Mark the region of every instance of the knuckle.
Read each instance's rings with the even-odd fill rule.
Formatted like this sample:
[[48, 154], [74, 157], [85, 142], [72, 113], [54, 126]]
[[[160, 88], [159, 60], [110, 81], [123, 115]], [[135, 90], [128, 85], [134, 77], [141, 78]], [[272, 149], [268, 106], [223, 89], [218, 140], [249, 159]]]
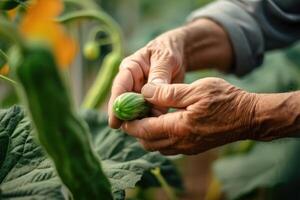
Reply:
[[[200, 125], [201, 123], [201, 118], [202, 120], [203, 116], [206, 116], [206, 110], [202, 108], [199, 109], [191, 111], [185, 113], [187, 120], [186, 118], [184, 122], [186, 125], [186, 127], [189, 133], [199, 133], [196, 131], [199, 127], [199, 123]], [[201, 129], [203, 127], [201, 126], [200, 126]], [[201, 133], [200, 131], [199, 134]]]
[[205, 81], [207, 81], [212, 83], [216, 83], [225, 82], [224, 79], [216, 77], [208, 77], [203, 79]]
[[224, 79], [215, 77], [208, 77], [206, 78], [205, 78], [198, 80], [193, 83], [195, 85], [197, 85], [198, 90], [201, 90], [201, 92], [206, 91], [214, 91], [223, 86], [228, 84]]
[[178, 86], [174, 84], [170, 85], [163, 85], [161, 86], [161, 90], [158, 90], [157, 95], [163, 99], [164, 99], [172, 104], [176, 104], [179, 102], [184, 102], [184, 99], [189, 99], [186, 97], [190, 97], [194, 96], [194, 94], [190, 92], [192, 91], [189, 86], [184, 87], [182, 86]]
[[145, 47], [145, 51], [152, 52], [157, 50], [158, 49], [159, 49], [161, 41], [160, 43], [159, 38], [156, 38], [148, 42], [146, 46]]
[[174, 132], [180, 134], [181, 136], [185, 136], [190, 134], [192, 131], [192, 126], [190, 126], [190, 121], [182, 111], [180, 114], [179, 112], [179, 116], [177, 120], [178, 122], [179, 123], [175, 123], [174, 130]]
[[177, 60], [178, 60], [177, 56], [171, 51], [173, 50], [161, 50], [159, 49], [154, 52], [158, 55], [158, 56], [162, 63], [162, 64], [166, 64], [167, 63], [170, 68], [177, 66], [178, 64]]
[[155, 90], [157, 91], [156, 94], [157, 99], [164, 99], [168, 102], [172, 103], [176, 102], [177, 99], [176, 94], [176, 87], [173, 87], [169, 85], [161, 85], [161, 89], [159, 90]]
[[161, 45], [163, 44], [157, 44], [157, 42], [152, 42], [151, 44], [147, 46], [147, 51], [151, 52], [152, 57], [156, 60], [165, 65], [166, 63], [169, 64], [169, 67], [173, 67], [178, 65], [178, 55], [174, 50], [169, 47], [165, 47]]
[[131, 57], [127, 57], [123, 59], [120, 65], [120, 70], [125, 69], [132, 69], [139, 68], [140, 66], [138, 62], [130, 56]]
[[171, 65], [172, 66], [177, 66], [178, 64], [178, 57], [175, 53], [168, 51], [167, 53], [167, 57], [168, 61]]
[[[183, 137], [185, 137], [193, 132], [194, 127], [192, 126], [191, 125], [191, 119], [187, 118], [187, 115], [183, 112], [179, 112], [176, 118], [177, 119], [168, 120], [164, 120], [162, 126], [163, 129], [172, 141], [171, 140], [172, 145], [176, 145]], [[166, 121], [172, 121], [172, 126], [169, 125], [169, 122]]]
[[122, 69], [126, 68], [130, 65], [128, 65], [131, 59], [131, 57], [127, 57], [125, 58], [121, 61], [120, 66], [119, 68]]

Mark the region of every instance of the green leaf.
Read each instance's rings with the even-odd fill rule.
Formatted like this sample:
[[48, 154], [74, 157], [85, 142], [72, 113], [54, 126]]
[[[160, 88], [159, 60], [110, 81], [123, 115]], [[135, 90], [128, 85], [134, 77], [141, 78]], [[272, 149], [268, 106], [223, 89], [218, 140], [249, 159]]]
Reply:
[[[23, 109], [17, 106], [4, 110], [0, 110], [0, 199], [66, 199], [67, 191], [57, 176], [52, 164], [51, 160], [46, 157], [41, 147], [35, 141], [33, 137], [33, 133], [29, 119], [25, 115]], [[176, 169], [168, 159], [157, 153], [150, 153], [142, 149], [136, 140], [119, 130], [109, 129], [107, 122], [107, 117], [104, 115], [99, 115], [93, 111], [84, 111], [82, 115], [89, 127], [92, 135], [94, 149], [101, 158], [104, 171], [112, 184], [115, 199], [125, 199], [125, 189], [134, 187], [138, 184], [144, 187], [158, 186], [158, 183], [149, 170], [160, 165], [163, 174], [168, 183], [173, 186], [178, 188], [182, 187], [181, 181]]]
[[59, 179], [56, 175], [55, 171], [50, 160], [45, 158], [42, 148], [34, 142], [31, 125], [27, 117], [25, 117], [24, 111], [19, 107], [12, 107], [11, 109], [5, 110], [0, 110], [0, 192], [0, 199], [64, 199], [63, 188]]
[[159, 185], [154, 176], [148, 171], [151, 169], [160, 166], [162, 175], [165, 177], [168, 184], [179, 189], [182, 189], [182, 182], [177, 170], [167, 158], [156, 152], [148, 152], [143, 149], [136, 139], [119, 130], [112, 129], [108, 127], [107, 117], [104, 114], [100, 115], [93, 111], [85, 111], [83, 114], [85, 120], [90, 128], [92, 135], [92, 140], [94, 144], [94, 147], [97, 153], [103, 161], [102, 163], [104, 171], [105, 171], [110, 179], [114, 191], [121, 190], [134, 187], [137, 183], [144, 187], [155, 186]]
[[300, 173], [300, 161], [299, 157], [300, 151], [300, 140], [295, 138], [291, 139], [283, 139], [272, 142], [264, 143], [260, 142], [255, 145], [252, 150], [245, 154], [241, 154], [218, 159], [214, 165], [214, 170], [222, 185], [223, 190], [228, 198], [229, 199], [241, 199], [252, 192], [256, 192], [263, 189], [265, 194], [263, 199], [271, 199], [275, 200], [286, 199], [292, 199], [297, 195], [299, 198], [299, 190], [294, 188], [296, 182], [299, 187]]

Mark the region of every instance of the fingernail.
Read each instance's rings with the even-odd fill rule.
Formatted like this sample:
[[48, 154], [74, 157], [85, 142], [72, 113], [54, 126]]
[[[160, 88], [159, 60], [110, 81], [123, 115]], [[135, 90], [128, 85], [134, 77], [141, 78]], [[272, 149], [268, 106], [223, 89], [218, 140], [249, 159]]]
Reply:
[[154, 96], [155, 88], [156, 90], [156, 85], [152, 83], [149, 83], [145, 85], [142, 89], [142, 91], [141, 91], [145, 98], [150, 98]]

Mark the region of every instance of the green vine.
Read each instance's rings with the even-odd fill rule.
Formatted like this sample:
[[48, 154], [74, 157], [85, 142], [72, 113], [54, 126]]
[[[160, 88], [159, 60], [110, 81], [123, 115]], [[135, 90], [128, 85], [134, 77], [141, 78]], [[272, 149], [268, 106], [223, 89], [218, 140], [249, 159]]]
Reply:
[[[17, 30], [17, 28], [8, 21], [5, 19], [0, 19], [0, 36], [8, 40], [9, 41], [13, 44], [17, 45], [20, 51], [24, 51], [25, 47], [25, 45], [23, 41], [21, 36]], [[1, 79], [8, 82], [9, 83], [15, 85], [13, 86], [17, 86], [17, 82], [5, 76], [1, 75], [0, 74], [0, 79]], [[0, 57], [5, 61], [9, 61], [9, 57], [7, 55], [4, 51], [0, 49]]]
[[[4, 60], [5, 61], [9, 60], [8, 59], [8, 57], [4, 51], [0, 49], [0, 58]], [[0, 68], [1, 70], [1, 65]]]
[[0, 74], [0, 79], [1, 79], [10, 83], [16, 86], [17, 86], [17, 82], [5, 76], [1, 75]]
[[113, 79], [117, 72], [120, 63], [124, 53], [123, 51], [123, 47], [121, 30], [116, 22], [108, 15], [104, 12], [91, 9], [92, 10], [76, 11], [61, 16], [58, 20], [65, 23], [75, 20], [82, 19], [94, 19], [100, 22], [104, 30], [108, 32], [109, 37], [112, 47], [112, 52], [106, 56], [98, 73], [96, 79], [91, 87], [88, 91], [86, 96], [83, 102], [82, 107], [90, 109], [94, 109], [102, 105], [106, 98], [112, 83]]
[[115, 52], [123, 53], [123, 48], [122, 41], [121, 30], [116, 22], [108, 15], [102, 11], [100, 12], [96, 10], [85, 10], [81, 11], [75, 11], [64, 15], [58, 18], [58, 21], [61, 22], [66, 23], [74, 20], [83, 19], [95, 19], [97, 20], [106, 27], [106, 29], [108, 32], [112, 42], [113, 50]]
[[173, 190], [169, 185], [161, 174], [160, 169], [161, 168], [157, 167], [153, 169], [152, 168], [151, 172], [156, 178], [162, 187], [168, 197], [169, 200], [177, 200], [177, 198], [174, 192], [173, 191]]
[[79, 1], [81, 0], [64, 0], [65, 3], [72, 3], [78, 5], [79, 5], [84, 8], [88, 9], [95, 8], [99, 9], [99, 7], [94, 1], [86, 0], [82, 1], [84, 0]]

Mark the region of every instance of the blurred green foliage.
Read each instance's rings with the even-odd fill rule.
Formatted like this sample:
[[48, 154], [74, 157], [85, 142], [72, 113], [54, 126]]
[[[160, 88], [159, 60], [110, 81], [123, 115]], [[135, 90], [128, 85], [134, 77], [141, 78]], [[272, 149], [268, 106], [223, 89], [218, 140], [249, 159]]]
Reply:
[[164, 32], [169, 29], [177, 27], [181, 25], [185, 22], [188, 15], [194, 10], [212, 1], [213, 0], [184, 0], [186, 1], [178, 0], [122, 0], [98, 0], [102, 7], [110, 13], [120, 24], [124, 32], [125, 36], [125, 44], [127, 47], [127, 52], [131, 53], [143, 46], [156, 36]]
[[[255, 143], [250, 141], [240, 142], [228, 145], [223, 150], [223, 156], [215, 163], [215, 170], [217, 176], [221, 181], [226, 196], [230, 199], [286, 199], [298, 195], [295, 180], [299, 179], [297, 153], [300, 149], [299, 140], [294, 139], [290, 140], [280, 140], [270, 143]], [[105, 9], [109, 9], [111, 13], [121, 25], [125, 34], [125, 41], [128, 55], [144, 45], [150, 40], [161, 33], [169, 29], [174, 28], [183, 24], [190, 12], [197, 8], [211, 1], [191, 0], [182, 1], [180, 0], [155, 0], [151, 1], [143, 0], [127, 0], [123, 1], [117, 0], [104, 0], [102, 3]], [[293, 91], [300, 89], [300, 45], [283, 51], [275, 51], [267, 54], [263, 65], [244, 77], [237, 77], [233, 75], [227, 75], [212, 70], [208, 70], [189, 73], [186, 77], [186, 82], [191, 82], [200, 78], [211, 76], [215, 76], [223, 78], [235, 85], [251, 92], [268, 93]]]
[[300, 193], [299, 189], [300, 183], [300, 173], [299, 169], [300, 165], [299, 155], [300, 151], [300, 139], [282, 139], [266, 143], [260, 142], [255, 144], [255, 145], [248, 153], [240, 154], [234, 154], [217, 160], [214, 166], [214, 170], [218, 178], [222, 184], [223, 191], [225, 192], [227, 199], [250, 200], [256, 199], [271, 200], [296, 199], [300, 199]]
[[229, 82], [250, 92], [264, 93], [285, 92], [297, 90], [300, 88], [300, 65], [299, 61], [300, 49], [300, 45], [296, 45], [296, 46], [285, 51], [275, 51], [267, 54], [264, 61], [263, 65], [259, 67], [249, 74], [243, 77], [237, 77], [233, 75], [227, 74], [223, 74], [219, 72], [212, 70], [207, 70], [188, 73], [186, 77], [186, 82], [190, 83], [200, 78], [203, 78], [208, 76], [219, 77], [223, 78]]
[[[229, 145], [225, 147], [226, 155], [216, 162], [215, 169], [218, 177], [223, 185], [223, 189], [229, 199], [275, 199], [281, 197], [286, 193], [297, 194], [298, 184], [294, 181], [300, 178], [298, 171], [299, 163], [297, 156], [300, 149], [299, 140], [294, 139], [290, 140], [280, 140], [270, 143], [237, 143]], [[165, 31], [179, 26], [184, 24], [187, 16], [194, 10], [212, 1], [210, 0], [142, 0], [96, 0], [101, 6], [105, 10], [115, 18], [121, 26], [124, 33], [124, 41], [127, 55], [132, 53], [143, 46], [152, 39]], [[236, 77], [233, 75], [227, 75], [214, 71], [209, 70], [190, 73], [186, 77], [186, 82], [191, 82], [200, 78], [211, 76], [222, 77], [231, 83], [248, 91], [264, 93], [277, 92], [286, 92], [300, 89], [300, 44], [284, 51], [275, 51], [267, 54], [263, 65], [245, 77]], [[0, 101], [6, 105], [16, 101], [4, 101]], [[283, 199], [289, 199], [286, 195]], [[8, 96], [6, 99], [13, 99]]]
[[[252, 200], [253, 199], [275, 200], [288, 199], [300, 199], [300, 194], [298, 189], [300, 180], [299, 167], [299, 162], [298, 155], [300, 150], [299, 139], [294, 138], [292, 139], [282, 139], [267, 143], [257, 142], [259, 143], [250, 142], [252, 147], [245, 152], [241, 152], [238, 147], [247, 142], [240, 142], [229, 145], [225, 148], [225, 152], [231, 150], [229, 155], [222, 157], [215, 163], [214, 168], [216, 174], [222, 184], [223, 189], [228, 199]], [[221, 75], [230, 82], [252, 92], [288, 92], [300, 89], [300, 45], [297, 45], [284, 51], [276, 51], [267, 55], [263, 66], [247, 76], [241, 79], [231, 76]]]

